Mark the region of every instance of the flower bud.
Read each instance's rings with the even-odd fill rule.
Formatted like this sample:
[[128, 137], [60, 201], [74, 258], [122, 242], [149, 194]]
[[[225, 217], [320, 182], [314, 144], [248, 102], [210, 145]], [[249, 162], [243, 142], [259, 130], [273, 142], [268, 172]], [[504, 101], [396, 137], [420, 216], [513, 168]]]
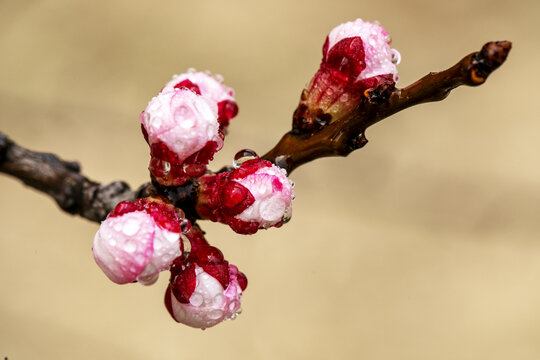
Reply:
[[214, 175], [207, 175], [199, 179], [199, 197], [197, 205], [197, 212], [204, 218], [228, 224], [235, 231], [242, 234], [254, 234], [259, 228], [278, 227], [289, 220], [292, 212], [292, 201], [294, 197], [293, 182], [287, 178], [285, 170], [278, 167], [268, 161], [257, 158], [243, 163], [235, 170], [231, 172], [225, 172]]
[[204, 329], [215, 325], [227, 319], [234, 319], [240, 312], [242, 292], [247, 288], [247, 278], [234, 266], [225, 261], [223, 255], [220, 250], [209, 245], [204, 238], [203, 234], [197, 227], [193, 227], [186, 235], [191, 243], [191, 252], [187, 258], [177, 258], [172, 265], [170, 281], [165, 296], [165, 304], [172, 317], [178, 322], [192, 327]]
[[95, 236], [93, 246], [93, 253], [96, 262], [109, 279], [118, 284], [124, 284], [137, 281], [145, 285], [153, 284], [157, 279], [161, 271], [169, 269], [174, 259], [181, 255], [183, 246], [180, 240], [180, 235], [182, 230], [181, 219], [177, 215], [174, 207], [162, 198], [156, 197], [152, 198], [139, 199], [134, 203], [127, 201], [119, 203], [116, 207], [101, 224]]
[[398, 79], [396, 66], [400, 61], [398, 52], [390, 47], [391, 38], [384, 28], [381, 27], [377, 22], [373, 23], [367, 22], [358, 19], [355, 21], [342, 24], [333, 29], [329, 34], [323, 47], [323, 62], [327, 67], [340, 72], [342, 77], [346, 77], [348, 81], [356, 82], [377, 76], [385, 76], [392, 80], [397, 81]]
[[388, 34], [377, 22], [373, 23], [358, 20], [339, 25], [330, 32], [323, 47], [323, 56], [320, 68], [302, 94], [300, 103], [294, 115], [293, 122], [294, 130], [298, 132], [312, 132], [351, 113], [359, 104], [366, 89], [375, 88], [383, 83], [394, 84], [398, 79], [396, 66], [400, 60], [400, 54], [395, 50], [390, 48], [391, 39]]
[[172, 80], [166, 84], [162, 91], [167, 91], [175, 89], [185, 88], [189, 89], [198, 94], [211, 99], [218, 105], [218, 119], [220, 126], [220, 131], [224, 132], [228, 126], [231, 119], [237, 115], [238, 111], [238, 107], [235, 101], [233, 88], [227, 87], [223, 82], [222, 75], [216, 75], [212, 76], [207, 72], [195, 72], [192, 68], [188, 72], [178, 75], [174, 75]]
[[177, 89], [166, 89], [150, 101], [146, 110], [142, 112], [140, 117], [143, 134], [151, 149], [151, 160], [149, 168], [152, 174], [160, 184], [168, 186], [184, 184], [189, 178], [203, 175], [206, 171], [206, 166], [215, 153], [223, 147], [223, 136], [219, 129], [218, 114], [218, 107], [215, 101], [209, 98], [199, 95], [185, 87]]

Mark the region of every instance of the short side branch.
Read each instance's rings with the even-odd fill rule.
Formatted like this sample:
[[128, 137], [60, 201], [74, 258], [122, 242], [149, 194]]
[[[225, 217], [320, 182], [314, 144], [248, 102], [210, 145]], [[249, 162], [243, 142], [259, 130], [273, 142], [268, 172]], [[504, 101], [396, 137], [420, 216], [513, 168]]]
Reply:
[[475, 86], [484, 83], [488, 76], [504, 62], [511, 48], [511, 43], [507, 41], [485, 43], [480, 51], [468, 55], [451, 68], [437, 73], [431, 73], [404, 89], [394, 89], [386, 103], [370, 103], [366, 98], [361, 104], [355, 113], [345, 119], [334, 122], [311, 134], [305, 135], [298, 135], [291, 132], [284, 135], [278, 144], [263, 157], [286, 169], [289, 173], [301, 165], [321, 157], [338, 156], [346, 156], [353, 151], [364, 146], [367, 142], [364, 133], [367, 128], [389, 116], [409, 107], [423, 103], [443, 100], [455, 88], [462, 85]]

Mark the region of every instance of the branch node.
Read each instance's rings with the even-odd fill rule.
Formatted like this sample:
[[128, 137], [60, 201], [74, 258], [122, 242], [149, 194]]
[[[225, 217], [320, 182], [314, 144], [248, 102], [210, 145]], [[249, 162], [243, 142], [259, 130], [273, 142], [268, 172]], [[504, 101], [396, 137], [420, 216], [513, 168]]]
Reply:
[[365, 90], [363, 94], [370, 104], [376, 104], [380, 105], [386, 103], [390, 98], [395, 88], [395, 82], [391, 81], [385, 81], [374, 88], [370, 88]]
[[350, 147], [352, 151], [362, 148], [368, 143], [368, 140], [363, 132], [356, 137], [351, 140], [351, 142]]

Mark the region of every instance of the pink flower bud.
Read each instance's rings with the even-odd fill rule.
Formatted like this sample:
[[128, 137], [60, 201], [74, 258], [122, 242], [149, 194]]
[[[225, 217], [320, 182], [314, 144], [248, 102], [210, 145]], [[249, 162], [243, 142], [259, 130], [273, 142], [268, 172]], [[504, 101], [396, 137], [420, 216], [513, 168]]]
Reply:
[[237, 115], [238, 111], [238, 107], [235, 101], [233, 88], [227, 87], [223, 82], [222, 75], [216, 75], [212, 76], [206, 72], [195, 72], [192, 68], [186, 73], [173, 76], [173, 79], [167, 83], [162, 91], [167, 91], [175, 89], [186, 88], [191, 90], [198, 94], [212, 99], [218, 106], [219, 121], [221, 131], [224, 131], [228, 126], [231, 119]]
[[209, 245], [204, 238], [203, 234], [197, 227], [193, 227], [186, 235], [191, 243], [191, 252], [186, 259], [179, 258], [175, 260], [171, 269], [171, 275], [170, 282], [165, 295], [165, 304], [172, 317], [178, 322], [192, 327], [204, 329], [215, 325], [226, 319], [234, 319], [240, 312], [242, 292], [247, 286], [247, 278], [233, 265], [224, 260], [223, 255], [218, 249]]
[[157, 279], [161, 271], [169, 269], [174, 259], [182, 255], [182, 245], [180, 239], [180, 235], [182, 228], [181, 223], [172, 205], [163, 202], [162, 198], [138, 199], [134, 204], [128, 201], [120, 202], [116, 207], [101, 224], [94, 238], [93, 249], [95, 261], [109, 279], [118, 284], [124, 284], [137, 281], [145, 285], [153, 284]]
[[328, 66], [347, 75], [353, 76], [353, 81], [357, 81], [376, 76], [386, 76], [391, 75], [393, 80], [397, 82], [398, 79], [396, 66], [400, 60], [399, 52], [389, 47], [391, 39], [386, 30], [377, 23], [364, 22], [360, 18], [355, 21], [342, 24], [333, 29], [328, 36], [325, 44], [323, 48], [323, 61]]
[[163, 185], [181, 185], [191, 177], [198, 177], [205, 173], [207, 164], [213, 157], [214, 153], [223, 147], [223, 136], [219, 129], [218, 116], [218, 106], [212, 99], [199, 95], [183, 86], [179, 89], [165, 90], [151, 100], [146, 110], [142, 112], [140, 117], [143, 133], [151, 149], [151, 157], [150, 170], [156, 179]]
[[400, 62], [400, 53], [390, 47], [391, 39], [388, 34], [377, 22], [373, 23], [358, 20], [342, 24], [333, 29], [327, 37], [323, 49], [323, 58], [319, 69], [306, 89], [302, 93], [300, 104], [295, 113], [293, 121], [294, 129], [299, 132], [312, 132], [329, 123], [348, 115], [358, 107], [366, 89], [374, 88], [386, 83], [391, 89], [398, 80], [396, 65]]
[[294, 197], [293, 182], [287, 178], [285, 171], [268, 161], [257, 158], [243, 163], [236, 170], [215, 175], [209, 175], [202, 177], [199, 181], [199, 197], [197, 208], [199, 215], [210, 220], [226, 223], [235, 231], [242, 234], [253, 234], [259, 229], [274, 226], [278, 227], [289, 220], [292, 212], [292, 201]]

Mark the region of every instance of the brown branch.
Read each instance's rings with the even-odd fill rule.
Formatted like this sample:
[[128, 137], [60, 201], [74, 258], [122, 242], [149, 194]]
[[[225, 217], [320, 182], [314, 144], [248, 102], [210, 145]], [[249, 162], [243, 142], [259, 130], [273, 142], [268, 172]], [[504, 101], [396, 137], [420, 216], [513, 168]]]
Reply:
[[[504, 62], [511, 47], [511, 42], [488, 42], [480, 51], [467, 56], [450, 69], [437, 73], [430, 73], [415, 83], [403, 89], [396, 89], [386, 86], [370, 89], [365, 93], [366, 97], [355, 111], [348, 116], [333, 122], [310, 134], [294, 134], [290, 132], [284, 135], [277, 145], [262, 157], [286, 169], [289, 173], [298, 166], [321, 157], [336, 156], [345, 156], [368, 143], [363, 133], [368, 127], [401, 110], [422, 103], [443, 100], [451, 90], [461, 85], [476, 86], [482, 84], [490, 74]], [[52, 197], [64, 211], [81, 216], [92, 221], [101, 222], [118, 202], [159, 194], [166, 196], [178, 207], [182, 208], [190, 220], [196, 220], [198, 216], [194, 208], [198, 195], [196, 179], [177, 187], [164, 187], [154, 182], [141, 185], [135, 192], [124, 181], [116, 181], [109, 184], [100, 184], [90, 180], [80, 173], [79, 163], [65, 161], [52, 154], [36, 152], [20, 147], [0, 132], [0, 171], [18, 178], [26, 184]]]
[[299, 166], [318, 158], [333, 156], [346, 156], [355, 150], [364, 146], [367, 142], [364, 133], [367, 128], [389, 116], [409, 107], [423, 103], [443, 100], [455, 88], [462, 85], [475, 86], [484, 83], [488, 76], [504, 62], [511, 48], [511, 43], [507, 41], [485, 43], [480, 51], [468, 55], [451, 68], [437, 73], [431, 73], [404, 89], [394, 89], [385, 103], [380, 104], [374, 101], [370, 102], [367, 96], [379, 89], [372, 89], [366, 92], [366, 98], [352, 115], [333, 122], [310, 134], [296, 134], [291, 131], [283, 136], [279, 143], [263, 157], [286, 169], [289, 173]]
[[133, 201], [138, 198], [159, 194], [166, 196], [178, 207], [182, 208], [185, 212], [187, 217], [193, 220], [198, 218], [194, 208], [197, 196], [197, 181], [190, 181], [182, 186], [174, 187], [163, 187], [156, 183], [145, 183], [136, 190], [131, 190], [128, 184], [122, 181], [115, 181], [108, 184], [101, 184], [90, 180], [80, 173], [80, 165], [76, 162], [64, 161], [53, 154], [37, 152], [26, 149], [16, 144], [4, 134], [0, 132], [0, 172], [8, 174], [20, 180], [27, 185], [50, 196], [57, 202], [61, 209], [71, 214], [76, 214], [91, 221], [98, 222], [104, 220], [109, 212], [113, 210], [117, 203], [126, 200]]
[[132, 191], [127, 183], [120, 181], [116, 181], [109, 184], [100, 184], [88, 179], [80, 173], [80, 167], [78, 163], [61, 160], [55, 154], [35, 152], [21, 147], [13, 142], [4, 134], [0, 132], [0, 172], [14, 176], [27, 185], [47, 194], [57, 202], [61, 209], [71, 214], [76, 214], [95, 222], [102, 221], [118, 202], [125, 200], [133, 200], [137, 197], [141, 197], [148, 185], [143, 185], [136, 191]]

